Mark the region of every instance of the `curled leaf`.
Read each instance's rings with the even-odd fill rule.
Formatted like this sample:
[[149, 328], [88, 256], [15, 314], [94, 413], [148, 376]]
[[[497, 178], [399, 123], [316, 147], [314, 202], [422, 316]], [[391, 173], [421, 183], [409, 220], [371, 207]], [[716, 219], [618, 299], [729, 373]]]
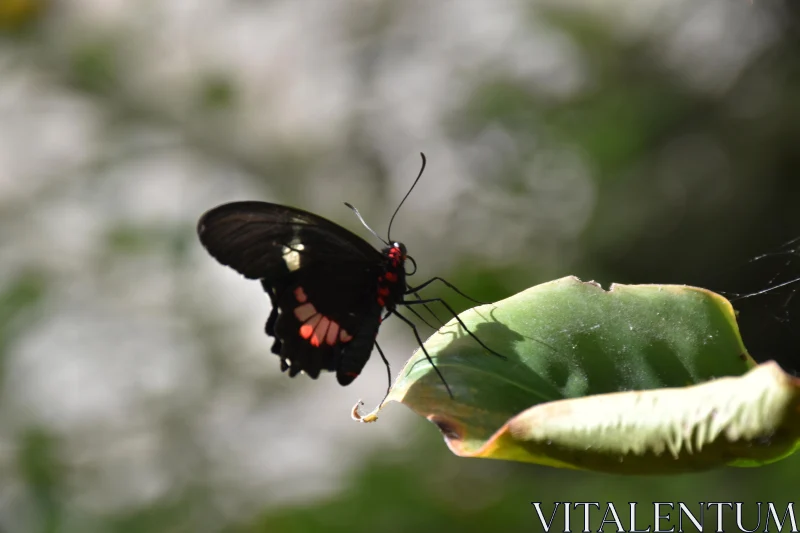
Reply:
[[702, 470], [725, 465], [756, 466], [780, 459], [792, 453], [800, 440], [800, 380], [785, 374], [775, 362], [767, 362], [740, 377], [722, 378], [690, 387], [626, 392], [563, 400], [535, 406], [512, 418], [477, 450], [467, 451], [460, 447], [458, 438], [447, 442], [457, 455], [515, 460], [618, 473], [643, 474], [673, 473]]

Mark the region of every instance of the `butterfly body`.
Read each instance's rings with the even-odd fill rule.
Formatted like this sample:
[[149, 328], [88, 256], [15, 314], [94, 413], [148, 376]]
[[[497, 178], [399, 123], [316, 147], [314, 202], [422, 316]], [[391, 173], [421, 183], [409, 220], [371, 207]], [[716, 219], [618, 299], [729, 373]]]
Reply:
[[271, 301], [272, 309], [266, 324], [266, 333], [275, 339], [271, 350], [281, 359], [281, 369], [293, 377], [303, 371], [315, 380], [322, 370], [335, 372], [340, 385], [348, 385], [359, 375], [370, 356], [384, 313], [389, 314], [401, 303], [408, 288], [405, 277], [406, 247], [395, 241], [381, 251], [346, 229], [317, 215], [295, 208], [271, 203], [247, 201], [225, 204], [210, 210], [201, 217], [197, 228], [200, 241], [214, 258], [248, 278], [260, 280]]

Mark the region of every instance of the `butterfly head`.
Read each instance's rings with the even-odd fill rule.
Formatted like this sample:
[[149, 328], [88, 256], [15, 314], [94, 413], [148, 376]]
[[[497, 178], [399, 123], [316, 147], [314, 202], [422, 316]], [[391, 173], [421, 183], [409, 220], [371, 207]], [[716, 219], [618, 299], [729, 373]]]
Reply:
[[384, 255], [389, 259], [393, 266], [398, 266], [402, 263], [407, 259], [407, 250], [404, 244], [399, 242], [392, 242], [390, 246], [389, 246], [383, 250]]

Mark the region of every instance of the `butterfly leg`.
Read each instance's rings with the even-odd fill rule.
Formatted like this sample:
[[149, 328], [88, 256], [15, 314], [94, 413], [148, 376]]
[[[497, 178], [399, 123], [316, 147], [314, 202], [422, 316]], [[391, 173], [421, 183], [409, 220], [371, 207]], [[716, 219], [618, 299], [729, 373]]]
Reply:
[[427, 351], [416, 327], [413, 323], [395, 310], [391, 312], [406, 323], [412, 330], [422, 351], [444, 385], [451, 399], [455, 398], [449, 386], [440, 371], [431, 358]]
[[[408, 310], [411, 312], [421, 321], [427, 326], [432, 329], [436, 331], [437, 327], [435, 327], [430, 323], [418, 312], [412, 307], [408, 307]], [[440, 321], [442, 326], [445, 324], [434, 315], [432, 315]], [[433, 314], [426, 304], [425, 308], [426, 306], [431, 314]]]
[[483, 302], [470, 297], [461, 291], [451, 283], [442, 278], [437, 276], [432, 278], [418, 286], [414, 287], [409, 286], [404, 294], [413, 294], [426, 287], [435, 281], [440, 281], [455, 292], [465, 298], [475, 303], [485, 305], [489, 302]]
[[401, 303], [408, 306], [412, 305], [423, 304], [435, 302], [439, 302], [447, 309], [470, 336], [482, 347], [491, 353], [503, 359], [507, 359], [507, 357], [496, 352], [487, 346], [475, 335], [467, 327], [448, 303], [440, 298], [434, 298], [430, 299], [422, 299], [414, 301], [405, 301]]
[[[422, 306], [438, 321], [443, 327], [446, 323], [438, 317], [430, 307], [426, 304]], [[416, 293], [412, 293], [417, 300], [422, 300], [421, 296], [415, 292]], [[433, 327], [432, 327], [432, 329], [438, 329]], [[411, 310], [411, 308], [408, 309]]]
[[388, 385], [386, 394], [382, 400], [381, 404], [385, 401], [389, 394], [391, 390], [391, 385], [392, 385], [390, 364], [384, 354], [376, 340], [375, 342], [375, 346], [377, 349], [387, 369]]

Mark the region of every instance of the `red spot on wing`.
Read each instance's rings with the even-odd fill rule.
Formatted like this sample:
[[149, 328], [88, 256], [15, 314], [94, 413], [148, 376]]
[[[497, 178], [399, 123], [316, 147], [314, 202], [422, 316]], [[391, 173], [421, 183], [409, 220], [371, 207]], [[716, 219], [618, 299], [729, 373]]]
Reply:
[[295, 296], [298, 302], [303, 303], [307, 302], [307, 296], [304, 291], [302, 287], [297, 287], [294, 291]]
[[332, 321], [325, 337], [325, 341], [328, 345], [333, 346], [335, 345], [340, 332], [340, 327], [337, 323]]
[[294, 309], [294, 314], [297, 319], [301, 322], [305, 322], [317, 314], [315, 307], [310, 303], [304, 303]]
[[378, 292], [378, 294], [384, 297], [389, 295], [390, 293], [388, 287], [379, 287]]
[[398, 278], [396, 274], [392, 272], [388, 272], [385, 274], [386, 280], [393, 283], [395, 282], [399, 279]]
[[345, 375], [355, 378], [359, 376], [361, 374], [354, 372], [346, 372]]
[[312, 336], [320, 322], [323, 318], [321, 314], [316, 314], [300, 327], [300, 336], [306, 339], [309, 339], [312, 345], [316, 346], [320, 345], [319, 344], [318, 338], [315, 345], [315, 339]]
[[319, 347], [322, 343], [326, 336], [331, 323], [330, 318], [322, 317], [317, 327], [315, 328], [313, 337], [310, 340], [311, 344], [316, 347]]
[[385, 300], [381, 297], [379, 297], [378, 296], [377, 301], [381, 307], [385, 306]]
[[333, 346], [339, 341], [347, 343], [354, 338], [336, 322], [329, 318], [317, 313], [312, 304], [307, 303], [295, 309], [295, 316], [302, 315], [305, 323], [300, 326], [299, 331], [301, 337], [308, 340], [313, 347], [320, 347], [324, 343]]

